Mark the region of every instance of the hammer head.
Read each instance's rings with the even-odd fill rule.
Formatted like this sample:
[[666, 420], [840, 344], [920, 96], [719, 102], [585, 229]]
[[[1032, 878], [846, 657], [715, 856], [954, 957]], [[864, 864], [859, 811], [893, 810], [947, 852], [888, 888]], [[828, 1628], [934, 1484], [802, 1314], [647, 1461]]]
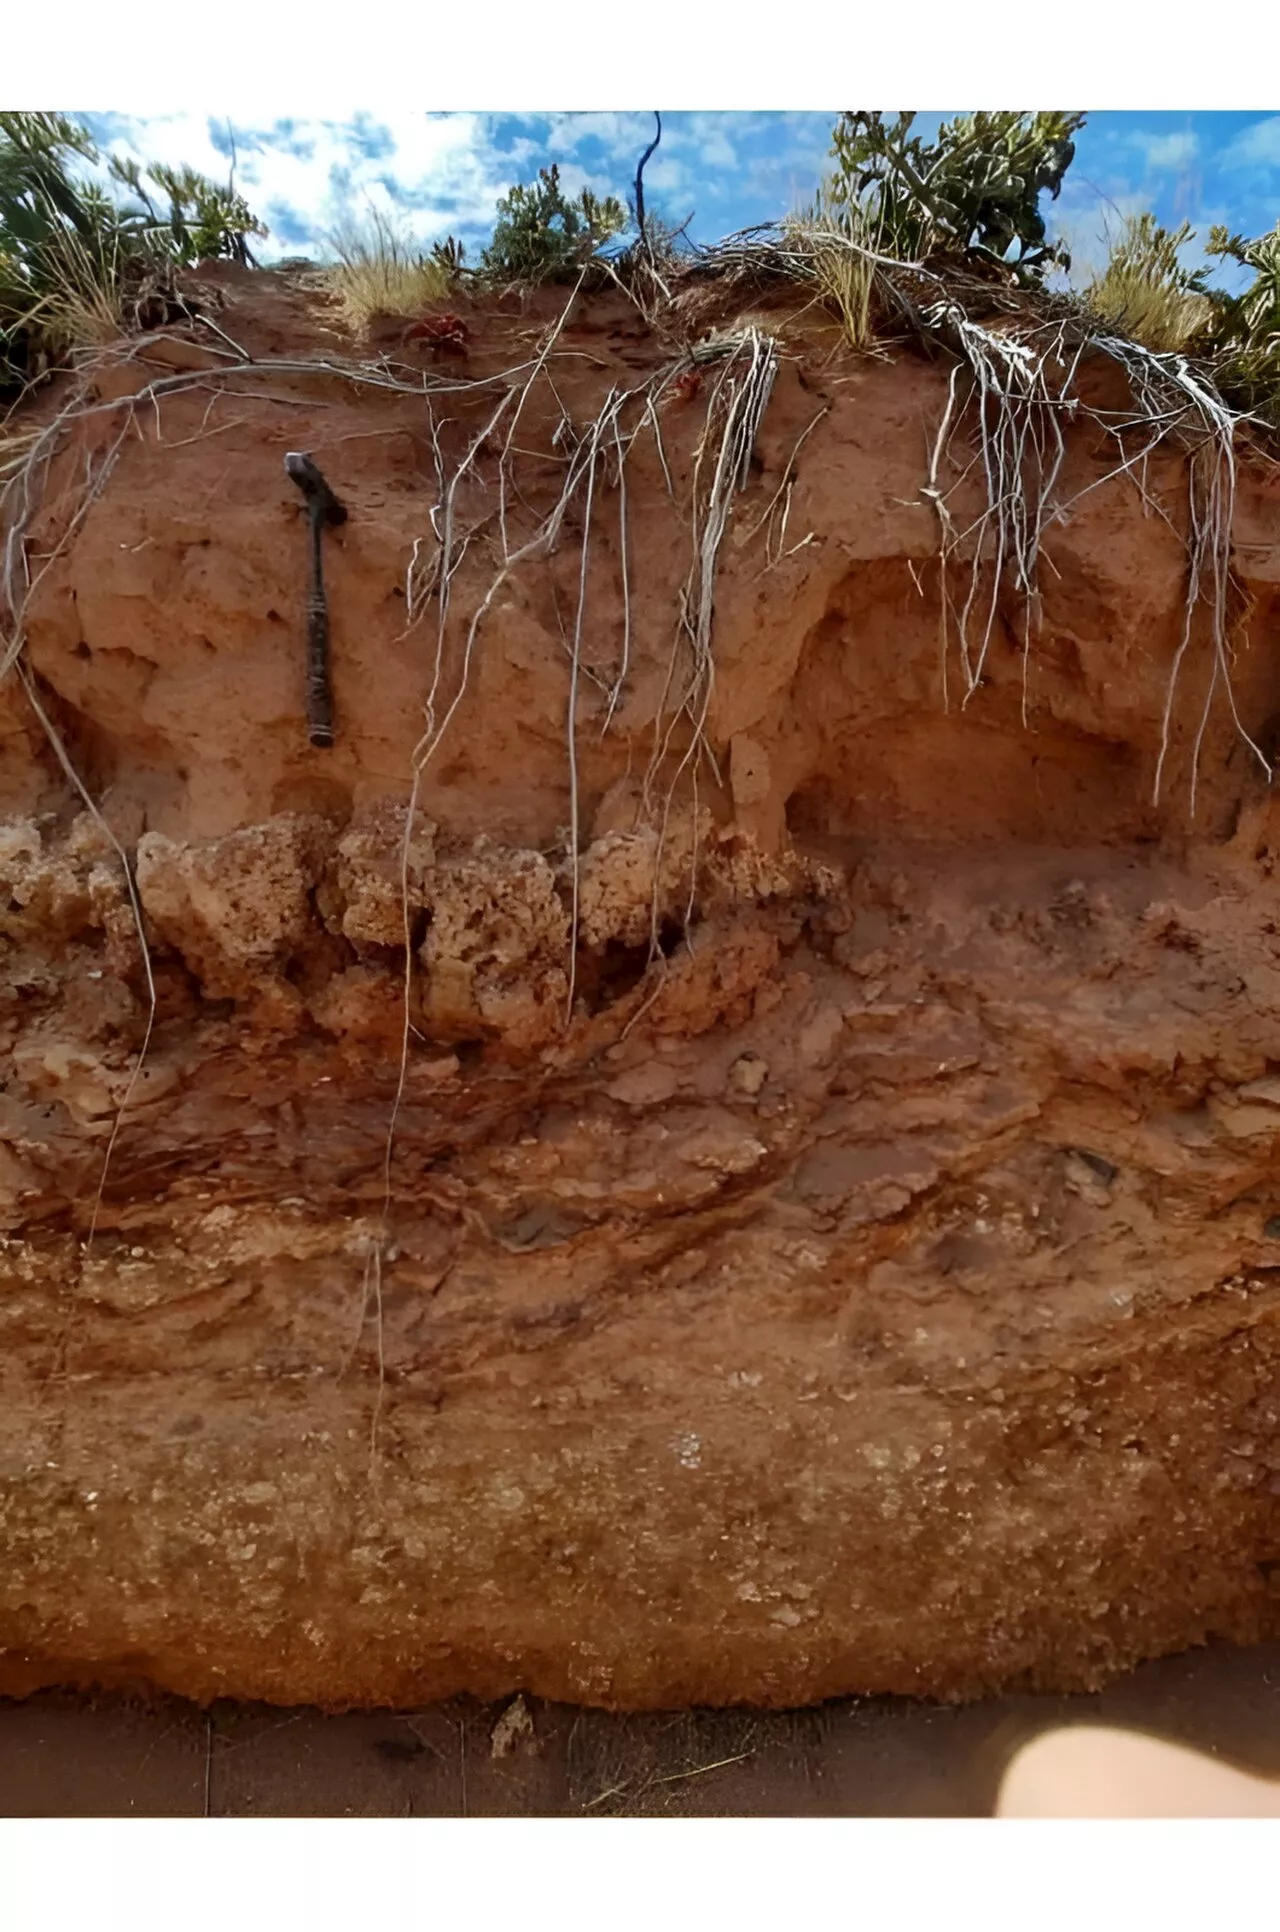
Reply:
[[332, 490], [311, 457], [305, 453], [291, 452], [284, 457], [285, 470], [301, 490], [311, 512], [330, 524], [339, 524], [347, 520], [348, 512]]

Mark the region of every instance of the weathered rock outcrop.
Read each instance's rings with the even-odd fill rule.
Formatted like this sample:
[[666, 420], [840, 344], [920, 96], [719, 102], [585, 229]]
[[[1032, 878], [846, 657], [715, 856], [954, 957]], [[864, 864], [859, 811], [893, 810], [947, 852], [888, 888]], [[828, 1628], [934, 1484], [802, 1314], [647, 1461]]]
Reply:
[[[1068, 1688], [1205, 1637], [1280, 1634], [1280, 967], [1272, 796], [1214, 694], [1191, 818], [1188, 781], [1213, 663], [1192, 639], [1158, 805], [1151, 793], [1185, 592], [1185, 458], [1163, 447], [1145, 476], [1154, 517], [1086, 424], [1071, 438], [1031, 653], [1002, 618], [979, 690], [943, 704], [936, 510], [919, 492], [948, 372], [922, 359], [839, 361], [813, 324], [795, 328], [720, 557], [704, 758], [695, 788], [687, 717], [658, 766], [690, 539], [665, 485], [687, 494], [704, 416], [677, 398], [628, 460], [625, 557], [615, 487], [600, 483], [581, 636], [573, 632], [584, 529], [500, 581], [461, 676], [466, 629], [500, 572], [496, 430], [455, 504], [469, 531], [444, 630], [405, 570], [439, 539], [437, 453], [454, 465], [493, 415], [496, 387], [430, 399], [291, 370], [161, 393], [37, 588], [26, 621], [33, 688], [134, 869], [147, 962], [117, 850], [71, 786], [14, 680], [0, 690], [6, 749], [0, 836], [0, 1690], [143, 1678], [184, 1693], [349, 1704], [521, 1689], [615, 1706], [810, 1700], [854, 1690], [958, 1696], [1023, 1682]], [[668, 353], [619, 302], [572, 314], [521, 430], [536, 507], [555, 497], [570, 424]], [[1242, 471], [1234, 563], [1252, 598], [1231, 673], [1240, 719], [1264, 746], [1279, 711], [1280, 499], [1262, 471]], [[304, 540], [280, 457], [311, 448], [352, 513], [328, 542], [338, 743], [312, 751], [301, 719]], [[331, 353], [312, 299], [286, 277], [225, 274], [226, 333], [264, 361]], [[28, 548], [55, 551], [91, 455], [120, 427], [108, 409], [71, 429]], [[529, 362], [547, 314], [540, 306], [474, 321], [470, 378]], [[107, 401], [201, 352], [176, 337], [102, 376]], [[407, 804], [430, 691], [457, 716]], [[1115, 372], [1084, 371], [1104, 401]]]

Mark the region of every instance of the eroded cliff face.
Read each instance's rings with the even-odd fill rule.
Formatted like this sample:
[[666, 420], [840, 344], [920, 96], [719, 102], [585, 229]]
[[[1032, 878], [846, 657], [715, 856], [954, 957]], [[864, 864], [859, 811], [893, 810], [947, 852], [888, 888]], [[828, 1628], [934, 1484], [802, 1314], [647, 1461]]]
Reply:
[[[706, 398], [673, 389], [627, 457], [553, 549], [503, 574], [607, 395], [672, 355], [621, 301], [576, 304], [543, 365], [551, 298], [474, 318], [466, 369], [428, 398], [288, 365], [347, 353], [300, 282], [221, 273], [224, 335], [272, 370], [163, 387], [221, 359], [195, 332], [155, 340], [99, 374], [96, 411], [70, 425], [27, 540], [29, 685], [101, 816], [85, 809], [17, 679], [7, 680], [0, 867], [0, 1210], [0, 1690], [144, 1678], [178, 1692], [350, 1705], [519, 1689], [618, 1707], [1088, 1685], [1140, 1658], [1205, 1639], [1280, 1633], [1280, 968], [1270, 788], [1240, 740], [1199, 630], [1183, 658], [1158, 804], [1152, 789], [1186, 596], [1186, 458], [1166, 444], [1148, 462], [1144, 500], [1087, 421], [1070, 435], [1031, 652], [1004, 613], [970, 702], [944, 686], [938, 514], [921, 489], [950, 372], [913, 354], [855, 362], [773, 304], [784, 356], [720, 554], [702, 759], [671, 695], [690, 652], [678, 623]], [[1242, 463], [1233, 563], [1249, 594], [1230, 677], [1240, 720], [1266, 749], [1279, 711], [1280, 498], [1264, 465]], [[326, 540], [338, 742], [310, 749], [302, 715], [306, 539], [282, 454], [310, 449], [351, 513]], [[532, 373], [510, 493], [498, 481], [510, 414], [483, 435], [515, 366]], [[1085, 366], [1081, 388], [1103, 408], [1123, 405], [1113, 369]], [[409, 798], [416, 747], [457, 699], [450, 723]], [[108, 476], [87, 504], [83, 483], [126, 423]], [[976, 472], [951, 499], [958, 525], [983, 502]], [[450, 514], [467, 537], [429, 581]]]

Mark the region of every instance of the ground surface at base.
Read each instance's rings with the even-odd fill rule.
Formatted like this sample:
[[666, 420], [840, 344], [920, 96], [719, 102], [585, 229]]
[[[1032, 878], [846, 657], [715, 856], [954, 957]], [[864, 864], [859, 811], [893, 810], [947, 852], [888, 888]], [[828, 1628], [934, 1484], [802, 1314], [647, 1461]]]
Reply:
[[1102, 1723], [1146, 1730], [1265, 1776], [1280, 1776], [1280, 1643], [1244, 1649], [1219, 1645], [1143, 1666], [1095, 1697], [1022, 1696], [951, 1708], [889, 1699], [840, 1702], [811, 1710], [773, 1713], [688, 1711], [619, 1717], [528, 1699], [522, 1710], [463, 1702], [406, 1713], [329, 1715], [226, 1703], [205, 1712], [174, 1699], [85, 1701], [56, 1692], [0, 1706], [0, 1815], [33, 1816], [958, 1816], [990, 1816], [1003, 1772], [1014, 1750], [1042, 1730], [1066, 1722]]

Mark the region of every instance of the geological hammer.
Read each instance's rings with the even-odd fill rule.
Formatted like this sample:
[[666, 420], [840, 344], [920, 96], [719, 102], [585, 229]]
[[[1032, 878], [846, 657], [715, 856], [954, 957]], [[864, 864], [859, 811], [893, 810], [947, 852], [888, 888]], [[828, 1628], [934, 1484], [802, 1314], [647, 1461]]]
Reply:
[[328, 611], [322, 571], [322, 533], [325, 525], [339, 525], [347, 520], [348, 512], [333, 491], [310, 456], [304, 453], [292, 452], [284, 455], [285, 470], [302, 492], [307, 505], [311, 536], [311, 579], [308, 599], [307, 716], [310, 743], [317, 747], [331, 747], [334, 741], [333, 714], [330, 679]]

